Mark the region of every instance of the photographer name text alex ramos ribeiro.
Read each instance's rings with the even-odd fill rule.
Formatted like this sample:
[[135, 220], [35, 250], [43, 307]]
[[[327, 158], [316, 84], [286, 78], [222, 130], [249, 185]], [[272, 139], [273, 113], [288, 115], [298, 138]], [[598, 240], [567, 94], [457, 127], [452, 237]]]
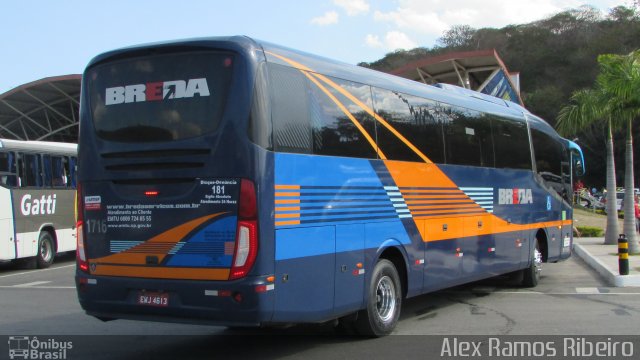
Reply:
[[630, 358], [635, 357], [634, 341], [617, 341], [611, 337], [594, 339], [582, 337], [562, 337], [555, 341], [535, 341], [531, 340], [521, 341], [515, 341], [507, 340], [496, 337], [490, 337], [482, 341], [468, 341], [445, 337], [442, 342], [440, 354], [441, 357], [512, 357], [516, 358], [523, 357], [574, 357], [578, 358], [592, 356], [618, 358]]

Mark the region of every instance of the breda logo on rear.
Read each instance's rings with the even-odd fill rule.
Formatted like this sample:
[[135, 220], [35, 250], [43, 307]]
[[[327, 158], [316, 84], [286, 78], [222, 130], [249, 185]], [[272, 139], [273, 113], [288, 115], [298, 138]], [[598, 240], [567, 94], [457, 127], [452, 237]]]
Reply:
[[144, 84], [136, 84], [107, 88], [105, 94], [105, 105], [113, 105], [127, 103], [153, 101], [162, 101], [172, 99], [187, 98], [191, 98], [197, 95], [202, 97], [206, 96], [210, 96], [210, 93], [206, 78], [196, 78], [198, 79], [178, 80], [159, 82], [151, 82]]

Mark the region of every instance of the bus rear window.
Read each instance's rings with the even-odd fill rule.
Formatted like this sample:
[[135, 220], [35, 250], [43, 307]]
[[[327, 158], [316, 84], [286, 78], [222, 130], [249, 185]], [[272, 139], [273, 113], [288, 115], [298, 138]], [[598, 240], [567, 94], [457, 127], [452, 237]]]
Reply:
[[232, 76], [233, 56], [227, 53], [192, 52], [133, 58], [102, 64], [89, 70], [86, 77], [88, 84], [93, 122], [99, 137], [105, 140], [121, 142], [155, 142], [181, 140], [200, 136], [216, 130], [224, 113], [224, 107]]

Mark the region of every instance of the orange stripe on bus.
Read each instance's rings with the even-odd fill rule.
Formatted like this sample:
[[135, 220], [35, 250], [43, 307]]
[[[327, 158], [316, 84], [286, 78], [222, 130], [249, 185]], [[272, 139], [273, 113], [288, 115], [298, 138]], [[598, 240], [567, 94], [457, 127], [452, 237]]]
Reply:
[[409, 205], [422, 204], [428, 203], [429, 204], [450, 204], [452, 205], [463, 204], [467, 203], [468, 205], [474, 201], [470, 199], [461, 199], [439, 200], [433, 200], [423, 199], [421, 200], [405, 200], [405, 203]]
[[458, 207], [452, 208], [448, 207], [444, 208], [419, 209], [410, 208], [412, 214], [417, 215], [431, 214], [451, 212], [459, 212], [473, 210], [482, 210], [482, 208], [478, 206], [470, 206], [466, 207]]
[[293, 220], [291, 221], [276, 221], [275, 224], [277, 226], [294, 225], [299, 225], [300, 223], [300, 221], [298, 220]]
[[[523, 231], [554, 227], [561, 225], [569, 225], [571, 221], [555, 221], [526, 224], [516, 224], [510, 223], [492, 214], [487, 213], [485, 214], [464, 216], [452, 216], [433, 219], [419, 219], [415, 221], [422, 226], [418, 227], [423, 237], [424, 242], [448, 240], [459, 238], [502, 233]], [[482, 226], [478, 227], [478, 221], [482, 221]], [[448, 226], [446, 231], [443, 229], [445, 224]]]
[[407, 200], [432, 199], [439, 199], [446, 200], [453, 199], [451, 200], [460, 199], [469, 199], [469, 197], [463, 193], [459, 194], [448, 194], [436, 195], [438, 194], [432, 195], [404, 195], [404, 199]]
[[419, 211], [424, 210], [439, 209], [456, 207], [454, 208], [479, 208], [481, 207], [477, 204], [473, 203], [464, 203], [454, 204], [442, 203], [444, 204], [424, 205], [417, 205], [409, 206], [410, 209]]
[[275, 204], [300, 204], [300, 200], [298, 199], [276, 199], [275, 202]]
[[300, 185], [275, 185], [275, 189], [278, 190], [300, 190]]
[[279, 219], [280, 218], [299, 218], [300, 216], [300, 214], [298, 213], [292, 213], [290, 214], [275, 214], [275, 218]]
[[275, 210], [278, 211], [300, 211], [300, 207], [298, 206], [296, 207], [276, 207]]
[[92, 265], [95, 264], [95, 270], [91, 273], [95, 275], [133, 277], [146, 278], [173, 279], [198, 280], [228, 280], [230, 269], [216, 269], [206, 268], [202, 269], [173, 267], [165, 267], [127, 266], [121, 265], [103, 264], [99, 262], [91, 262]]
[[298, 192], [277, 192], [276, 191], [275, 196], [284, 197], [299, 197], [300, 195], [300, 193]]
[[410, 192], [410, 190], [405, 190], [402, 188], [413, 187], [430, 187], [457, 188], [456, 184], [444, 174], [436, 164], [428, 164], [411, 162], [395, 161], [386, 160], [384, 163], [397, 186], [405, 192]]

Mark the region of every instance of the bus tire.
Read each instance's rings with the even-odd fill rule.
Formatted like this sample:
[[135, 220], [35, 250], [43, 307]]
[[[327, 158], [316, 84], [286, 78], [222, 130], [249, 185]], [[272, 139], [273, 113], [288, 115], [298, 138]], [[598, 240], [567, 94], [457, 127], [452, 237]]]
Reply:
[[394, 329], [398, 321], [401, 309], [402, 299], [402, 293], [401, 282], [397, 270], [391, 261], [384, 259], [380, 259], [376, 264], [372, 273], [370, 283], [368, 287], [368, 297], [366, 308], [358, 313], [357, 319], [354, 325], [358, 334], [375, 337], [380, 337], [390, 334]]
[[51, 234], [47, 231], [42, 231], [40, 234], [38, 244], [38, 252], [36, 257], [37, 263], [37, 268], [48, 268], [53, 262], [55, 255], [55, 251], [54, 240]]
[[540, 278], [542, 270], [542, 266], [543, 258], [542, 253], [540, 250], [539, 241], [536, 241], [536, 245], [533, 253], [530, 266], [527, 268], [522, 270], [522, 281], [521, 283], [523, 287], [534, 287], [538, 285]]

